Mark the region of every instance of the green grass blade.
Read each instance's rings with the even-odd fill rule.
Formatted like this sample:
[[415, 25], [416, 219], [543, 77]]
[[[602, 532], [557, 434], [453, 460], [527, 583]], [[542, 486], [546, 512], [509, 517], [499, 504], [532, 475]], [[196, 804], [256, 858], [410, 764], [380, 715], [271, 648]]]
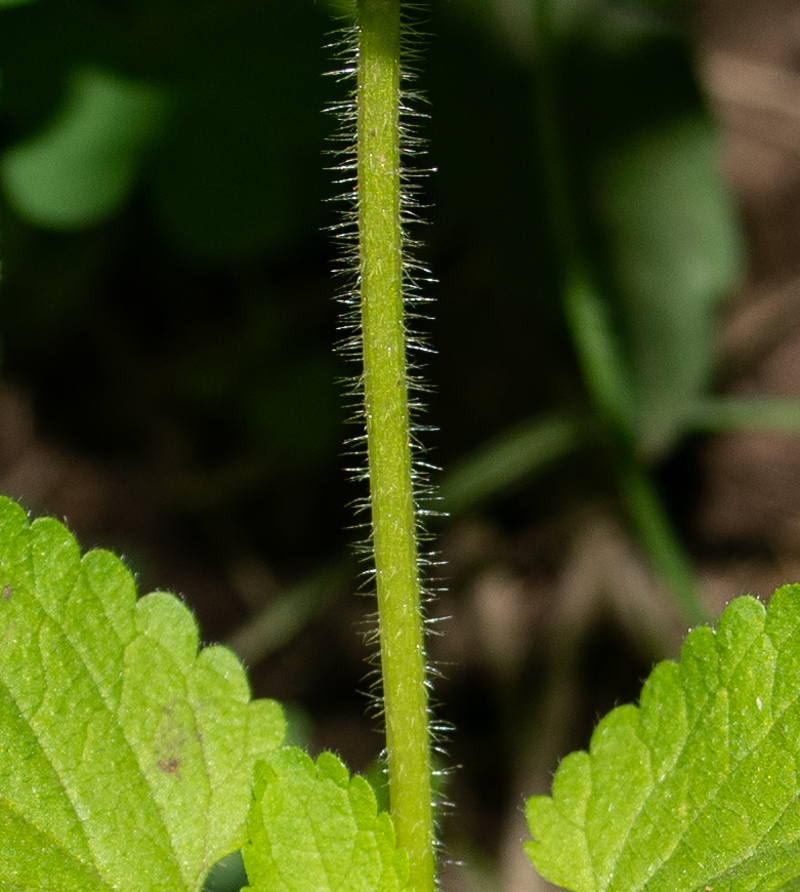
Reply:
[[580, 449], [588, 439], [588, 426], [584, 419], [556, 416], [528, 420], [512, 429], [504, 431], [496, 438], [465, 458], [459, 465], [448, 472], [440, 488], [444, 509], [450, 514], [458, 514], [487, 498], [531, 476], [553, 462]]
[[698, 401], [690, 408], [686, 422], [687, 426], [696, 431], [719, 432], [728, 432], [742, 430], [772, 431], [778, 433], [800, 433], [800, 401], [795, 398], [745, 397], [710, 397]]
[[670, 591], [676, 604], [689, 624], [694, 625], [709, 621], [709, 615], [702, 602], [691, 565], [666, 513], [661, 500], [646, 470], [631, 460], [620, 469], [622, 494], [634, 529], [653, 567]]

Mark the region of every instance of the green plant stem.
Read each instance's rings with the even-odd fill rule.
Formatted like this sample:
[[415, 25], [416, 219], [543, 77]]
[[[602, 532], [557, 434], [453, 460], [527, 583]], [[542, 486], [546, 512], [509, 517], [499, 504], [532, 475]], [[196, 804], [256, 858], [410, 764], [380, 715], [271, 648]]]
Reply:
[[399, 843], [409, 853], [412, 885], [416, 892], [431, 892], [435, 885], [429, 730], [416, 522], [413, 492], [403, 290], [403, 238], [401, 218], [400, 73], [400, 0], [358, 0], [359, 49], [357, 95], [358, 121], [358, 213], [363, 373], [373, 537], [379, 617], [379, 627], [391, 810]]

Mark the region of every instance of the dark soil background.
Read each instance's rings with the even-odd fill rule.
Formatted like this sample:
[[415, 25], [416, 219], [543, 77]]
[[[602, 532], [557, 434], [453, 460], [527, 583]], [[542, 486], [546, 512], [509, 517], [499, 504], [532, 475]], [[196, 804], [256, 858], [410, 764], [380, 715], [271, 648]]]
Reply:
[[[330, 9], [304, 0], [38, 0], [0, 12], [0, 216], [2, 376], [0, 380], [0, 489], [33, 511], [63, 517], [85, 547], [108, 547], [124, 556], [143, 590], [178, 592], [196, 614], [204, 640], [230, 643], [250, 668], [254, 693], [287, 703], [296, 740], [338, 752], [353, 770], [368, 771], [383, 746], [368, 691], [373, 601], [359, 589], [350, 504], [360, 493], [345, 473], [342, 379], [355, 373], [331, 348], [339, 335], [330, 272], [336, 251], [324, 229], [336, 221], [327, 141], [336, 123], [320, 111], [344, 89], [331, 78]], [[429, 639], [439, 717], [452, 726], [441, 765], [452, 768], [443, 790], [444, 888], [453, 892], [545, 888], [521, 852], [524, 796], [545, 791], [560, 756], [587, 743], [596, 720], [616, 704], [633, 700], [655, 660], [677, 655], [686, 624], [640, 546], [614, 485], [613, 454], [592, 445], [495, 486], [432, 524], [444, 587], [429, 606], [442, 636]], [[559, 412], [593, 412], [560, 305], [552, 235], [546, 221], [535, 109], [536, 55], [528, 0], [435, 0], [424, 29], [430, 33], [420, 84], [431, 102], [428, 163], [437, 168], [422, 196], [429, 222], [420, 254], [436, 275], [434, 319], [424, 326], [437, 351], [427, 362], [431, 459], [448, 473], [532, 419]], [[564, 1], [556, 51], [571, 175], [588, 251], [603, 276], [606, 242], [592, 199], [592, 160], [643, 120], [691, 110], [719, 127], [718, 163], [730, 191], [742, 274], [715, 306], [706, 393], [800, 397], [800, 6], [786, 0], [706, 0], [692, 4]], [[778, 584], [800, 580], [800, 442], [796, 435], [761, 432], [697, 433], [687, 426], [648, 462], [712, 616], [742, 592], [767, 598]], [[16, 148], [53, 125], [76, 71], [107, 71], [160, 88], [168, 111], [137, 158], [126, 188], [96, 216], [80, 208], [61, 216], [46, 163], [19, 197], [10, 160]], [[91, 168], [90, 137], [74, 169]]]

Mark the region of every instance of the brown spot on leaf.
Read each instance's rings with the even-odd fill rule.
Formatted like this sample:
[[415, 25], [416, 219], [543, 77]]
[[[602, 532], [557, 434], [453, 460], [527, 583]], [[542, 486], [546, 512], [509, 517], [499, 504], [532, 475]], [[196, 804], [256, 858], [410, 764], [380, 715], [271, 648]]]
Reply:
[[180, 779], [179, 771], [180, 767], [180, 759], [175, 757], [172, 758], [159, 760], [157, 764], [158, 768], [164, 773], [170, 775], [176, 775]]
[[2, 600], [5, 601], [9, 600], [11, 597], [13, 592], [11, 584], [5, 584], [2, 589]]

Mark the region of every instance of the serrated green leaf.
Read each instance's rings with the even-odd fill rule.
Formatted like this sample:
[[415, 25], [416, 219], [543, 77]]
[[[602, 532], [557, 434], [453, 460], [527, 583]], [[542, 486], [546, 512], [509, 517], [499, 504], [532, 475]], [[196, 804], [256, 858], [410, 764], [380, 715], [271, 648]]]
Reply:
[[137, 601], [133, 577], [118, 559], [106, 551], [91, 551], [82, 558], [75, 540], [61, 524], [49, 518], [30, 523], [19, 505], [3, 497], [0, 506], [0, 889], [57, 892], [156, 892], [199, 890], [208, 871], [220, 858], [243, 846], [253, 762], [278, 748], [285, 729], [279, 705], [271, 701], [249, 701], [248, 685], [239, 660], [224, 647], [208, 647], [198, 652], [198, 629], [189, 611], [174, 596], [156, 592]]
[[250, 842], [243, 852], [251, 892], [398, 892], [408, 887], [408, 866], [405, 853], [397, 848], [391, 819], [386, 812], [378, 812], [374, 793], [365, 778], [350, 775], [342, 763], [331, 753], [322, 753], [315, 764], [301, 749], [287, 748], [280, 751], [269, 761], [257, 764], [253, 798], [248, 819]]
[[61, 112], [47, 128], [29, 141], [13, 147], [3, 157], [0, 171], [5, 192], [19, 214], [36, 225], [57, 229], [77, 229], [97, 224], [115, 212], [132, 187], [144, 153], [153, 142], [163, 123], [165, 102], [161, 91], [152, 85], [133, 81], [108, 72], [94, 69], [84, 69], [76, 72], [71, 79], [69, 95]]
[[702, 626], [689, 634], [678, 663], [659, 663], [644, 686], [639, 707], [623, 706], [603, 718], [593, 735], [589, 752], [573, 753], [562, 762], [554, 778], [552, 797], [532, 797], [525, 811], [534, 840], [524, 847], [542, 876], [575, 892], [637, 892], [703, 892], [769, 892], [794, 888], [800, 872], [800, 585], [779, 588], [767, 608], [749, 596], [733, 601], [723, 614], [716, 631]]

